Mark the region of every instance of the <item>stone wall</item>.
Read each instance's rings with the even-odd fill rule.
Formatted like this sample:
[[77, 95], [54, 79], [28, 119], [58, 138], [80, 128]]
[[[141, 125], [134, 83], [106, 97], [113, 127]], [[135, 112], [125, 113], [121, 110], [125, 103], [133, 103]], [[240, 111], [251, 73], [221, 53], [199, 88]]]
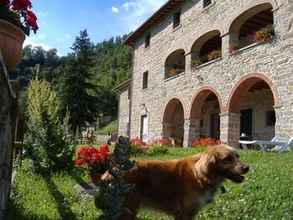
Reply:
[[129, 127], [130, 107], [129, 93], [128, 88], [124, 88], [119, 95], [119, 114], [118, 131], [119, 135], [125, 136], [129, 136]]
[[[196, 0], [186, 1], [181, 8], [182, 18], [182, 24], [177, 28], [173, 30], [172, 19], [172, 13], [164, 18], [161, 23], [151, 28], [151, 43], [149, 48], [144, 48], [144, 38], [139, 39], [134, 46], [135, 54], [133, 63], [131, 121], [131, 136], [135, 137], [140, 135], [140, 129], [141, 105], [145, 106], [149, 113], [149, 139], [157, 138], [162, 136], [162, 125], [165, 108], [170, 100], [177, 98], [182, 102], [186, 124], [184, 137], [190, 137], [188, 132], [195, 129], [191, 127], [190, 115], [194, 97], [201, 88], [210, 88], [218, 93], [221, 107], [221, 138], [226, 142], [236, 145], [239, 138], [236, 134], [239, 126], [237, 113], [229, 113], [229, 101], [239, 83], [249, 78], [260, 78], [268, 83], [274, 95], [274, 105], [277, 115], [277, 123], [275, 127], [276, 135], [293, 136], [293, 45], [293, 36], [287, 33], [293, 30], [292, 25], [293, 21], [291, 1], [283, 0], [236, 0], [232, 2], [227, 0], [215, 0], [208, 9], [202, 9], [202, 1]], [[256, 44], [242, 49], [232, 56], [229, 53], [229, 47], [230, 37], [229, 30], [233, 21], [246, 10], [263, 3], [270, 3], [273, 8], [276, 36], [272, 43]], [[214, 30], [220, 30], [222, 39], [222, 58], [195, 69], [191, 67], [191, 48], [195, 41], [205, 34]], [[179, 49], [184, 49], [186, 58], [186, 71], [178, 76], [165, 80], [165, 60], [170, 54]], [[142, 89], [142, 79], [144, 71], [149, 71], [149, 89]], [[125, 111], [124, 104], [120, 103], [120, 111]], [[190, 140], [185, 142], [185, 146], [190, 144]]]

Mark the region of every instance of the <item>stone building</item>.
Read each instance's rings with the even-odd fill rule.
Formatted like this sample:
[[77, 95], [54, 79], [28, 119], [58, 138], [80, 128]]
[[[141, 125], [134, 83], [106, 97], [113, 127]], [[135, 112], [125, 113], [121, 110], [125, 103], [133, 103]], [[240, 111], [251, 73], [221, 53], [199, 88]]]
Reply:
[[261, 139], [268, 140], [276, 136], [293, 137], [293, 0], [169, 0], [127, 39], [126, 44], [134, 48], [133, 67], [131, 80], [123, 84], [120, 90], [119, 133], [133, 137], [139, 137], [147, 141], [162, 137], [171, 137], [176, 140], [178, 145], [190, 146], [193, 140], [202, 137], [210, 137], [221, 140], [233, 146], [237, 146], [241, 133], [252, 139]]

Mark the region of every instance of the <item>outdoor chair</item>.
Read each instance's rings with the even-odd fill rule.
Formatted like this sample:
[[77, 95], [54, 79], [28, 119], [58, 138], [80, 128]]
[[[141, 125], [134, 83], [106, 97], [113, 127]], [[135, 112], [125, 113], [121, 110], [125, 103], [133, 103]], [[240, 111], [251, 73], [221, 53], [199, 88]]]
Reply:
[[263, 152], [283, 152], [293, 150], [293, 138], [291, 138], [288, 142], [288, 139], [287, 138], [275, 137], [270, 141], [257, 140], [249, 141], [245, 141], [241, 140], [238, 142], [244, 146], [244, 149], [247, 149], [247, 145], [256, 145], [260, 146], [260, 150]]

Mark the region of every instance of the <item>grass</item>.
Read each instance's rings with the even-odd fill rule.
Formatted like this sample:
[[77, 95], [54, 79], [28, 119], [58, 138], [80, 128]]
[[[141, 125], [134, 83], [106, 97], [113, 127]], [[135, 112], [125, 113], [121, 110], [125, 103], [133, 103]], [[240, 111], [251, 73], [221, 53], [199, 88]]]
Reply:
[[97, 134], [102, 135], [106, 135], [116, 133], [118, 130], [118, 121], [116, 120], [114, 121], [113, 121], [105, 126], [97, 130]]
[[[202, 210], [199, 216], [199, 220], [212, 219], [292, 219], [293, 213], [293, 153], [281, 154], [267, 153], [263, 153], [251, 151], [245, 151], [240, 153], [243, 161], [249, 164], [252, 168], [245, 183], [238, 185], [227, 181], [225, 185], [227, 192], [224, 194], [218, 193], [213, 203]], [[17, 173], [11, 205], [8, 219], [40, 220], [47, 219], [53, 220], [64, 219], [92, 220], [97, 218], [99, 213], [95, 208], [93, 201], [86, 197], [80, 197], [73, 188], [81, 176], [76, 172], [71, 175], [64, 173], [59, 174], [49, 178], [36, 175], [31, 172], [29, 161], [25, 161], [25, 164]], [[183, 157], [198, 152], [194, 149], [171, 149], [167, 155], [163, 155], [158, 158], [154, 156], [150, 157], [141, 157], [136, 159], [161, 159], [163, 160]], [[168, 220], [173, 218], [155, 212], [142, 209], [139, 220]]]

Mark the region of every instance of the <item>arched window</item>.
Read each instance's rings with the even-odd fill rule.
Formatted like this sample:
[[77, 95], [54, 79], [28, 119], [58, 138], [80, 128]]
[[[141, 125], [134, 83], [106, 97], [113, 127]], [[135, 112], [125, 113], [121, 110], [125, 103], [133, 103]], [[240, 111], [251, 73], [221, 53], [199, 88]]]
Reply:
[[259, 42], [271, 42], [274, 35], [274, 31], [273, 26], [274, 20], [272, 8], [272, 4], [266, 3], [254, 7], [243, 13], [233, 22], [230, 28], [230, 52], [234, 51], [254, 43]]
[[214, 31], [209, 32], [198, 39], [194, 44], [191, 51], [192, 53], [192, 66], [197, 66], [210, 61], [220, 58], [222, 55], [222, 44], [221, 35], [219, 31], [216, 30]]
[[168, 57], [165, 64], [165, 77], [166, 79], [177, 75], [183, 72], [185, 72], [185, 51], [182, 49], [178, 49], [180, 50], [177, 50], [168, 56]]

